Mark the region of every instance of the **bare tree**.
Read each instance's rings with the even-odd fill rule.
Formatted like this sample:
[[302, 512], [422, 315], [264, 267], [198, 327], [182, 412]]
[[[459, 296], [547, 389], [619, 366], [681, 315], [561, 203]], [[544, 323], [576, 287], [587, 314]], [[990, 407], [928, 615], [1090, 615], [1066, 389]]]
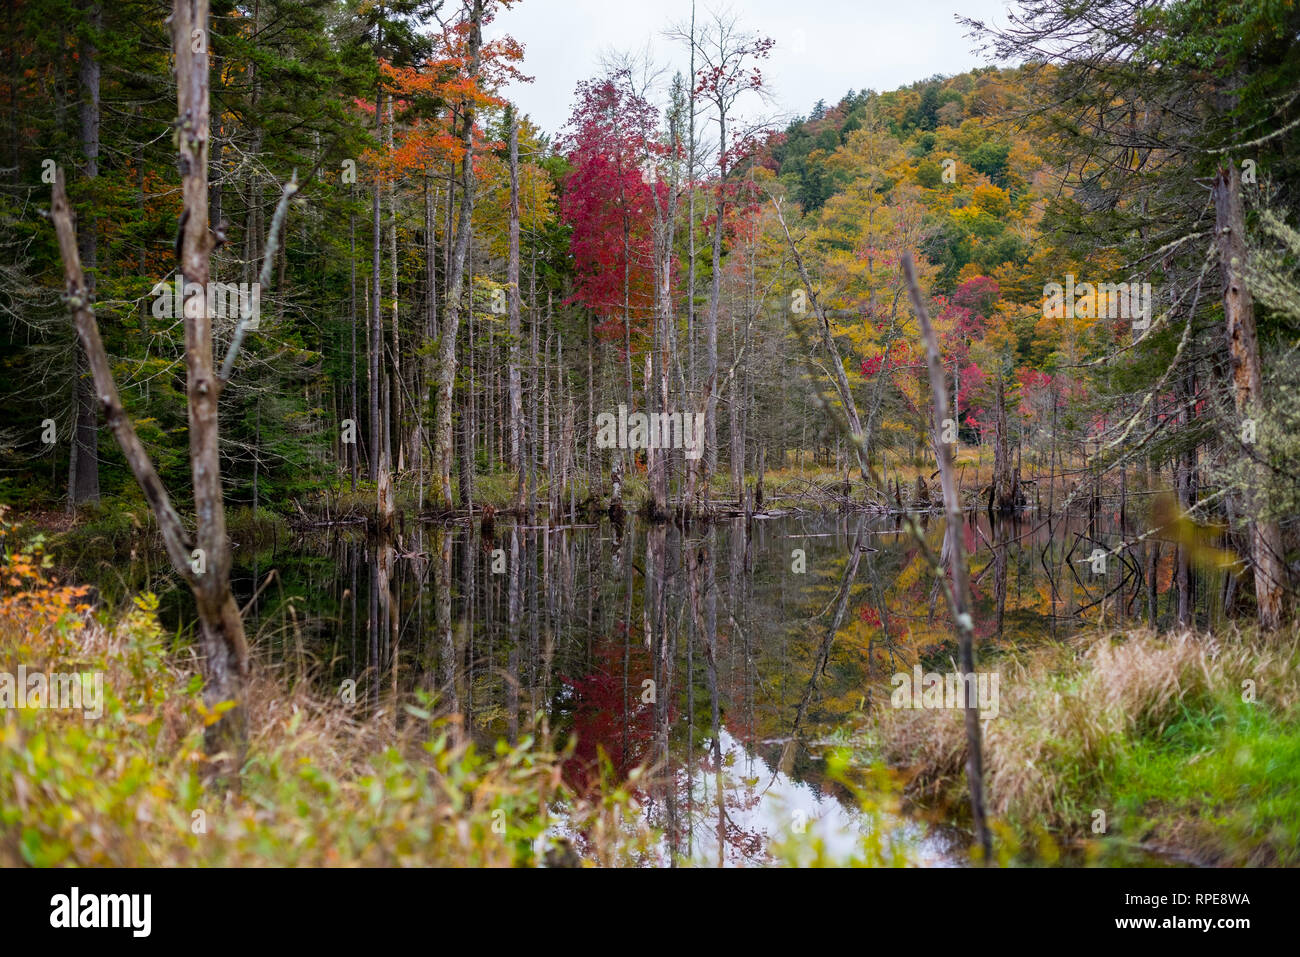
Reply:
[[[963, 516], [958, 494], [952, 443], [940, 441], [938, 429], [948, 418], [948, 393], [937, 339], [916, 277], [911, 252], [902, 255], [902, 265], [927, 352], [928, 372], [933, 398], [932, 442], [939, 468], [946, 520], [945, 532], [952, 584], [943, 588], [950, 607], [959, 644], [959, 667], [967, 682], [974, 680], [973, 623], [970, 602], [969, 572], [964, 544], [962, 540]], [[983, 788], [982, 749], [978, 708], [968, 693], [964, 698], [964, 714], [967, 739], [967, 772], [973, 823], [977, 841], [983, 852], [982, 862], [987, 864], [991, 855], [991, 838], [987, 827]]]
[[842, 359], [833, 337], [829, 321], [821, 304], [797, 245], [792, 237], [779, 204], [773, 196], [772, 202], [805, 291], [816, 315], [821, 344], [827, 355], [838, 397], [843, 405], [852, 447], [864, 482], [870, 482], [871, 471], [868, 456], [869, 439], [864, 431], [854, 397], [845, 371]]
[[[461, 134], [463, 154], [461, 174], [461, 202], [454, 241], [448, 239], [451, 249], [443, 320], [438, 347], [435, 434], [435, 499], [442, 508], [451, 505], [451, 461], [453, 454], [453, 392], [457, 367], [456, 349], [465, 274], [472, 230], [472, 214], [474, 199], [474, 174], [473, 170], [475, 107], [473, 99], [465, 98], [461, 112]], [[470, 27], [467, 38], [467, 76], [472, 85], [479, 76], [485, 0], [473, 0], [467, 4]]]
[[[215, 767], [224, 773], [237, 772], [247, 748], [245, 689], [250, 660], [242, 620], [230, 586], [231, 555], [226, 531], [219, 451], [218, 405], [253, 317], [245, 313], [240, 317], [220, 371], [215, 367], [213, 331], [207, 293], [214, 237], [208, 226], [209, 81], [208, 38], [209, 0], [174, 0], [171, 24], [178, 97], [177, 139], [183, 198], [177, 245], [184, 291], [183, 304], [191, 474], [195, 506], [195, 534], [187, 532], [122, 404], [92, 306], [79, 253], [73, 214], [67, 198], [62, 170], [57, 172], [51, 211], [64, 265], [67, 302], [91, 369], [98, 403], [154, 513], [171, 563], [192, 589], [199, 618], [199, 639], [205, 676], [205, 706], [218, 717], [207, 729], [206, 744], [210, 753], [223, 753], [226, 760]], [[263, 287], [269, 286], [289, 201], [297, 190], [296, 176], [285, 186], [268, 232], [260, 278]]]
[[[83, 350], [76, 350], [76, 413], [69, 465], [69, 488], [68, 507], [71, 512], [79, 504], [99, 501], [98, 436], [93, 383], [86, 376], [86, 363]], [[80, 117], [82, 150], [85, 160], [84, 176], [90, 180], [98, 178], [98, 159], [100, 147], [100, 88], [101, 66], [93, 35], [102, 28], [102, 9], [98, 2], [82, 3], [86, 18], [83, 28], [88, 32], [81, 41], [78, 53], [79, 84], [81, 88]], [[98, 227], [93, 218], [79, 237], [82, 263], [90, 271], [88, 292], [93, 300], [98, 254]]]
[[740, 30], [735, 15], [717, 12], [701, 36], [696, 36], [693, 24], [689, 34], [693, 61], [698, 53], [698, 71], [692, 79], [695, 93], [711, 104], [718, 131], [717, 158], [717, 177], [712, 246], [712, 278], [704, 331], [706, 374], [704, 403], [705, 453], [696, 463], [697, 470], [702, 469], [704, 475], [703, 490], [707, 493], [707, 477], [716, 469], [717, 449], [718, 356], [717, 335], [721, 300], [722, 250], [725, 219], [728, 206], [727, 180], [730, 169], [735, 105], [745, 92], [763, 94], [762, 75], [755, 63], [768, 55], [773, 41]]
[[[521, 303], [520, 276], [520, 216], [519, 193], [518, 118], [512, 111], [511, 116], [509, 149], [510, 181], [509, 238], [507, 271], [509, 344], [508, 349], [508, 385], [510, 452], [510, 463], [517, 475], [523, 470], [522, 440], [523, 417], [522, 404], [522, 382], [520, 368]], [[516, 504], [522, 507], [522, 500]]]
[[[1235, 164], [1230, 163], [1218, 170], [1213, 187], [1213, 197], [1216, 210], [1216, 240], [1223, 283], [1223, 299], [1236, 409], [1240, 416], [1257, 415], [1264, 408], [1260, 359], [1252, 297], [1246, 281], [1247, 257], [1240, 175]], [[1280, 530], [1275, 521], [1261, 520], [1251, 523], [1251, 544], [1259, 625], [1268, 631], [1280, 627], [1286, 578]], [[1259, 497], [1266, 486], [1266, 477], [1261, 469], [1253, 497]], [[1246, 514], [1261, 514], [1260, 502], [1249, 502]]]

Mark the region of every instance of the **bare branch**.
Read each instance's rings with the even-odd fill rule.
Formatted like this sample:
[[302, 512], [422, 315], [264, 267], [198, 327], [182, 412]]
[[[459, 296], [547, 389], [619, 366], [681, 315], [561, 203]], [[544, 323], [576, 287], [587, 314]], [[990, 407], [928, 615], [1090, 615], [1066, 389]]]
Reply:
[[190, 562], [192, 545], [150, 458], [123, 407], [89, 298], [79, 253], [73, 215], [66, 192], [62, 167], [56, 169], [51, 216], [55, 226], [64, 267], [66, 292], [65, 298], [92, 373], [99, 404], [137, 481], [157, 518], [167, 553], [176, 571], [188, 581], [193, 581], [194, 575]]
[[[290, 181], [283, 186], [281, 198], [278, 203], [268, 232], [262, 265], [258, 280], [261, 290], [270, 286], [273, 266], [279, 250], [280, 238], [287, 215], [289, 201], [298, 190], [296, 168]], [[219, 380], [223, 387], [229, 380], [242, 345], [243, 340], [249, 325], [250, 316], [245, 310], [241, 315], [237, 325], [220, 373]]]

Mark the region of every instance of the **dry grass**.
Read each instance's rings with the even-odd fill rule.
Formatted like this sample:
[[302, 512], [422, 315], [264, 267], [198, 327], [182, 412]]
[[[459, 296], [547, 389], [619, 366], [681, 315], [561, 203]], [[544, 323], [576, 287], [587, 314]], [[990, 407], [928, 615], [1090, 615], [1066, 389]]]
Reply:
[[[1185, 632], [1161, 635], [1145, 631], [1084, 636], [984, 666], [1001, 672], [999, 715], [983, 722], [986, 797], [991, 814], [1025, 833], [1044, 828], [1071, 838], [1089, 834], [1095, 808], [1113, 808], [1123, 801], [1116, 788], [1140, 777], [1133, 767], [1147, 765], [1150, 752], [1170, 758], [1172, 749], [1188, 746], [1187, 762], [1195, 762], [1206, 746], [1204, 728], [1229, 727], [1241, 707], [1282, 729], [1294, 729], [1300, 710], [1300, 648], [1295, 632], [1265, 639], [1234, 629], [1218, 636]], [[964, 802], [966, 745], [962, 711], [882, 708], [873, 742], [887, 762], [908, 769], [907, 795], [916, 802]], [[1252, 682], [1257, 701], [1243, 705], [1244, 682]], [[1168, 829], [1188, 831], [1172, 812]], [[1216, 798], [1209, 803], [1221, 813], [1226, 806]], [[1206, 829], [1194, 828], [1203, 842]], [[1196, 747], [1182, 743], [1195, 737]]]

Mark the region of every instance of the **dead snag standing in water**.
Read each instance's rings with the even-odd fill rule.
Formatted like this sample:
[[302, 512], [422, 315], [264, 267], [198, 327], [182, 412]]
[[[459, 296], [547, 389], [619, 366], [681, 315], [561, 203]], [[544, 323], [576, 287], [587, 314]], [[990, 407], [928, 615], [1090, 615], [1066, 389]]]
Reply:
[[[902, 266], [927, 351], [928, 370], [933, 398], [932, 438], [938, 463], [946, 520], [946, 532], [952, 583], [950, 589], [945, 583], [944, 592], [950, 606], [959, 643], [959, 666], [963, 675], [974, 675], [973, 628], [969, 597], [969, 574], [962, 534], [962, 515], [955, 475], [952, 444], [939, 441], [939, 432], [948, 416], [947, 388], [937, 341], [915, 273], [911, 253], [903, 253]], [[983, 854], [982, 863], [987, 863], [991, 856], [991, 839], [987, 828], [982, 777], [982, 751], [978, 709], [969, 694], [963, 699], [968, 751], [966, 767], [975, 835]]]

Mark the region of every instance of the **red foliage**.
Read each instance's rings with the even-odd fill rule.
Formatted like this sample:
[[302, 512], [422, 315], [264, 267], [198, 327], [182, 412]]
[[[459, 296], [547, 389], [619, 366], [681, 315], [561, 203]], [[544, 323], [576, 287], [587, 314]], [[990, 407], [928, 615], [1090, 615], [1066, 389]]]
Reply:
[[654, 308], [654, 235], [655, 191], [666, 188], [652, 179], [651, 170], [662, 151], [655, 138], [657, 114], [651, 105], [628, 88], [626, 74], [617, 73], [598, 81], [579, 83], [577, 91], [578, 103], [568, 122], [564, 144], [571, 167], [560, 204], [561, 217], [572, 229], [570, 248], [574, 259], [575, 290], [570, 300], [578, 302], [607, 318], [596, 330], [608, 336], [620, 335], [625, 300], [634, 324]]
[[865, 376], [876, 376], [882, 369], [886, 372], [892, 372], [915, 364], [917, 360], [917, 354], [909, 344], [904, 342], [895, 342], [884, 352], [869, 357], [863, 360], [860, 365], [860, 371]]
[[958, 362], [964, 362], [968, 357], [970, 341], [982, 338], [987, 328], [989, 316], [1000, 295], [1000, 289], [995, 280], [985, 276], [978, 276], [966, 281], [957, 288], [949, 299], [941, 300], [940, 321], [950, 326], [943, 336], [943, 351]]

